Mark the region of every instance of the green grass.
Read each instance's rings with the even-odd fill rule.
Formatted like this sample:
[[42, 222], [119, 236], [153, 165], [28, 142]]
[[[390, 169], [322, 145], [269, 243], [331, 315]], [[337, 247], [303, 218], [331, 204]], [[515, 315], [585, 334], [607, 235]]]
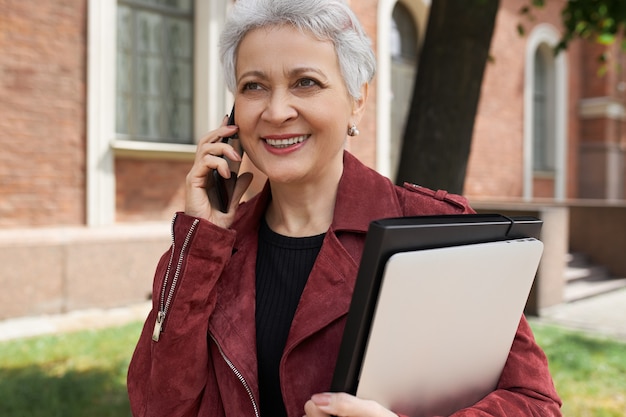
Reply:
[[138, 322], [126, 326], [95, 331], [88, 331], [52, 336], [44, 336], [0, 343], [0, 416], [23, 417], [117, 417], [130, 416], [126, 387], [126, 374], [129, 361], [141, 328]]
[[538, 343], [546, 353], [557, 390], [563, 401], [563, 415], [567, 417], [626, 417], [626, 343], [588, 335], [551, 326], [533, 323], [532, 327]]
[[[134, 323], [125, 326], [95, 331], [86, 331], [55, 336], [44, 336], [0, 343], [0, 416], [23, 417], [119, 417], [130, 416], [125, 381], [129, 361], [141, 328], [141, 323]], [[538, 342], [546, 352], [557, 389], [564, 401], [563, 412], [565, 417], [622, 417], [626, 415], [626, 343], [591, 336], [581, 333], [533, 322], [532, 326]]]

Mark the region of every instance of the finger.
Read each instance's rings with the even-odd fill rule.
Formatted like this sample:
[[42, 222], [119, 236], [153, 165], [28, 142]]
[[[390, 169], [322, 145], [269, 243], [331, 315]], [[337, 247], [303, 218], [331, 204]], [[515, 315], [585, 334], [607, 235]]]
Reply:
[[197, 187], [204, 187], [205, 183], [204, 180], [207, 174], [213, 170], [217, 170], [224, 178], [230, 178], [230, 170], [226, 161], [226, 160], [218, 155], [219, 151], [215, 150], [205, 150], [207, 149], [200, 151], [199, 150], [196, 156], [196, 160], [187, 176], [188, 183], [193, 184]]
[[238, 126], [234, 125], [229, 125], [223, 124], [223, 125], [201, 137], [199, 141], [198, 140], [198, 145], [201, 145], [205, 143], [215, 143], [220, 141], [224, 138], [232, 136], [238, 131]]
[[321, 393], [312, 396], [311, 400], [321, 411], [335, 416], [346, 417], [397, 417], [397, 415], [386, 409], [378, 403], [374, 401], [361, 399], [346, 393]]
[[231, 174], [231, 169], [238, 171], [237, 167], [242, 158], [241, 157], [230, 144], [224, 143], [206, 143], [199, 146], [196, 153], [196, 165], [198, 169], [197, 174], [200, 176], [204, 176], [211, 169], [216, 169], [223, 178], [230, 178]]
[[304, 417], [327, 417], [330, 416], [326, 413], [320, 410], [318, 406], [311, 400], [308, 400], [305, 404], [304, 409], [305, 413]]

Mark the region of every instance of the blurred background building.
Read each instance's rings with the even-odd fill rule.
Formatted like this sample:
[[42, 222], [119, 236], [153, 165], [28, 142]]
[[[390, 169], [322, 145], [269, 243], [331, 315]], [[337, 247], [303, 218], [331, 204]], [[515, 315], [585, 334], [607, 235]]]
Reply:
[[[192, 163], [197, 139], [220, 124], [232, 101], [223, 82], [216, 43], [230, 2], [226, 0], [49, 0], [38, 2], [0, 1], [0, 289], [1, 318], [60, 312], [91, 307], [113, 307], [145, 300], [150, 293], [152, 276], [158, 257], [169, 247], [169, 222], [174, 212], [183, 208], [184, 178]], [[501, 0], [477, 117], [464, 192], [478, 210], [539, 215], [546, 223], [547, 254], [534, 297], [536, 309], [576, 298], [567, 292], [567, 253], [584, 252], [590, 260], [604, 266], [606, 275], [590, 279], [614, 287], [626, 273], [626, 218], [625, 55], [616, 47], [610, 50], [613, 60], [602, 77], [597, 57], [606, 50], [592, 43], [575, 42], [556, 57], [551, 51], [560, 39], [560, 12], [566, 0], [551, 1], [529, 21], [518, 13], [526, 0]], [[420, 50], [427, 23], [430, 0], [353, 0], [351, 4], [373, 41], [379, 64], [358, 138], [349, 138], [347, 148], [370, 166], [393, 179]], [[526, 27], [526, 36], [520, 36], [516, 28], [521, 21]]]

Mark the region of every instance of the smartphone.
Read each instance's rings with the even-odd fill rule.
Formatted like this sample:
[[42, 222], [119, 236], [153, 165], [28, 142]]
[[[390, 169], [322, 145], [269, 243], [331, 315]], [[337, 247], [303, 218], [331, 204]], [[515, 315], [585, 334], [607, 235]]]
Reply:
[[[231, 174], [231, 178], [225, 178], [221, 176], [217, 170], [211, 170], [207, 177], [206, 186], [206, 191], [211, 205], [217, 208], [224, 213], [228, 212], [239, 170], [240, 162], [231, 160], [224, 156], [221, 157], [227, 161]], [[243, 152], [237, 133], [233, 136], [221, 138], [221, 142], [230, 144], [241, 157]], [[230, 125], [235, 125], [235, 109], [233, 105], [227, 124]]]

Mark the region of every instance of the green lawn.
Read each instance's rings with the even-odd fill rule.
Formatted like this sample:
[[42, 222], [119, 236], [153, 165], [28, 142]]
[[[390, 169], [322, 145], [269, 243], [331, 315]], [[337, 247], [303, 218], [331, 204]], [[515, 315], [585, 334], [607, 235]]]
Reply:
[[557, 389], [563, 400], [563, 414], [567, 417], [626, 417], [626, 343], [590, 336], [582, 333], [569, 331], [554, 327], [534, 323], [532, 327], [537, 341], [544, 350], [549, 360], [549, 364]]
[[[126, 370], [141, 327], [141, 323], [134, 323], [126, 326], [95, 331], [86, 331], [56, 336], [45, 336], [0, 343], [0, 416], [21, 417], [119, 417], [130, 416], [125, 386]], [[533, 322], [532, 325], [539, 343], [547, 353], [557, 388], [564, 401], [563, 412], [566, 417], [622, 417], [626, 415], [626, 343], [599, 338]]]
[[21, 417], [117, 417], [131, 416], [126, 391], [126, 373], [131, 355], [141, 328], [139, 322], [124, 326], [95, 331], [85, 331], [55, 336], [45, 336], [0, 343], [0, 416]]

